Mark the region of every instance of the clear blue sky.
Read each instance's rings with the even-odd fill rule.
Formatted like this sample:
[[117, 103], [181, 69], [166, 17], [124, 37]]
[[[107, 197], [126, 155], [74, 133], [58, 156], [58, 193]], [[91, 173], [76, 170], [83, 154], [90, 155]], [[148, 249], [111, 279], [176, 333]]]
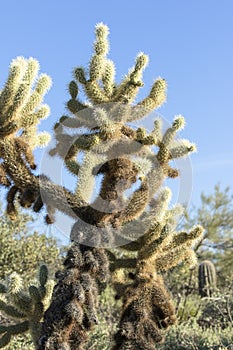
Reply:
[[33, 56], [39, 60], [42, 72], [48, 73], [53, 78], [53, 86], [45, 99], [52, 111], [50, 118], [40, 126], [47, 130], [51, 130], [54, 123], [65, 111], [64, 104], [68, 97], [67, 84], [72, 78], [72, 70], [76, 65], [86, 65], [91, 54], [94, 35], [94, 25], [102, 21], [110, 27], [111, 50], [109, 55], [116, 63], [118, 80], [133, 63], [136, 54], [141, 50], [150, 56], [150, 63], [144, 74], [145, 87], [141, 94], [146, 96], [155, 77], [161, 76], [168, 81], [168, 101], [159, 111], [165, 118], [172, 121], [174, 114], [184, 114], [187, 124], [181, 136], [198, 144], [198, 153], [192, 156], [193, 180], [193, 188], [192, 201], [197, 204], [201, 191], [212, 192], [214, 185], [219, 181], [223, 186], [232, 185], [233, 177], [233, 82], [233, 0], [197, 0], [193, 1], [179, 0], [111, 1], [104, 0], [92, 1], [79, 1], [75, 0], [59, 1], [48, 0], [32, 1], [27, 0], [15, 1], [10, 0], [1, 2], [0, 29], [2, 39], [0, 59], [0, 79], [1, 85], [6, 78], [10, 61], [17, 56], [22, 55], [26, 57]]

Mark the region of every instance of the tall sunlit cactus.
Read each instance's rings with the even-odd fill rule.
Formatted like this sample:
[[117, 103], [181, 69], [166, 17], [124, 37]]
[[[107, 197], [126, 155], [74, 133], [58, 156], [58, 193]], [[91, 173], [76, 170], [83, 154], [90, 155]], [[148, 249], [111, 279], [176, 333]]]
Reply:
[[[8, 80], [0, 95], [0, 156], [2, 160], [0, 171], [2, 185], [10, 187], [7, 197], [8, 203], [7, 211], [13, 220], [16, 213], [15, 207], [16, 193], [20, 194], [20, 205], [33, 208], [37, 212], [46, 204], [48, 213], [46, 222], [51, 223], [56, 209], [76, 219], [71, 231], [71, 244], [64, 262], [64, 269], [56, 274], [58, 281], [54, 289], [51, 304], [45, 313], [36, 345], [36, 350], [61, 349], [72, 350], [83, 349], [89, 330], [97, 324], [98, 295], [112, 279], [118, 297], [123, 299], [123, 309], [113, 349], [155, 349], [155, 344], [163, 339], [163, 330], [175, 322], [176, 318], [171, 296], [164, 285], [162, 273], [183, 262], [193, 265], [197, 261], [192, 248], [202, 238], [202, 227], [196, 226], [189, 233], [176, 231], [176, 218], [183, 213], [179, 205], [169, 209], [171, 194], [169, 189], [160, 189], [166, 177], [176, 178], [180, 173], [170, 165], [174, 159], [187, 156], [195, 150], [195, 145], [186, 140], [177, 140], [177, 134], [185, 125], [183, 116], [176, 116], [171, 126], [164, 132], [161, 119], [155, 119], [153, 131], [148, 132], [142, 127], [132, 127], [132, 122], [140, 120], [162, 105], [166, 98], [166, 81], [161, 78], [155, 80], [147, 97], [135, 103], [138, 91], [143, 86], [142, 73], [148, 62], [148, 57], [143, 53], [138, 53], [134, 65], [120, 83], [115, 82], [115, 65], [107, 56], [109, 47], [107, 26], [101, 23], [96, 26], [96, 38], [93, 52], [88, 68], [78, 67], [74, 69], [74, 78], [69, 85], [70, 99], [67, 103], [68, 114], [61, 117], [54, 127], [56, 144], [49, 155], [62, 157], [67, 168], [77, 179], [77, 184], [73, 192], [55, 184], [43, 174], [37, 176], [32, 172], [35, 167], [32, 150], [48, 138], [45, 134], [37, 135], [37, 123], [49, 113], [48, 107], [41, 105], [43, 96], [51, 83], [47, 75], [41, 75], [33, 85], [39, 70], [36, 60], [19, 58], [12, 63]], [[98, 197], [91, 200], [97, 176], [102, 176]], [[85, 92], [87, 101], [82, 101], [79, 97], [80, 88]], [[118, 278], [118, 269], [125, 270], [124, 278]], [[118, 251], [127, 251], [127, 257], [121, 253], [119, 258]]]

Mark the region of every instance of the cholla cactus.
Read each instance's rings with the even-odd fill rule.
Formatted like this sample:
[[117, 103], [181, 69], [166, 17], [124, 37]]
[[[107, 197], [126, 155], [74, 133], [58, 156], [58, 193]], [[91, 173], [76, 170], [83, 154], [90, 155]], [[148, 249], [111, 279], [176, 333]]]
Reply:
[[10, 188], [7, 197], [7, 213], [13, 220], [17, 214], [14, 202], [17, 193], [21, 194], [21, 204], [26, 207], [31, 205], [34, 201], [36, 196], [38, 180], [32, 171], [36, 168], [34, 161], [33, 151], [36, 147], [46, 145], [51, 137], [45, 132], [37, 133], [37, 127], [41, 119], [47, 118], [50, 112], [49, 106], [42, 104], [43, 96], [51, 86], [51, 80], [47, 75], [43, 74], [38, 76], [39, 66], [38, 62], [32, 58], [26, 59], [19, 57], [11, 62], [8, 78], [0, 94], [0, 156], [2, 160], [0, 173], [1, 171], [0, 184]]
[[[111, 256], [112, 261], [110, 267], [111, 271], [115, 271], [114, 283], [118, 297], [123, 297], [123, 312], [119, 326], [119, 330], [116, 336], [116, 345], [114, 349], [155, 349], [155, 343], [163, 340], [163, 330], [176, 321], [175, 311], [171, 297], [164, 284], [161, 273], [170, 269], [183, 261], [190, 266], [196, 265], [196, 257], [192, 248], [201, 239], [203, 229], [199, 226], [194, 227], [189, 233], [175, 231], [175, 225], [174, 216], [182, 213], [179, 206], [173, 208], [169, 210], [167, 207], [170, 199], [170, 191], [165, 188], [154, 202], [150, 212], [146, 213], [141, 219], [140, 228], [145, 233], [136, 240], [124, 245], [120, 248], [130, 251], [132, 256], [129, 258], [118, 258]], [[129, 227], [125, 226], [122, 231], [123, 235], [128, 237], [133, 228], [131, 223]], [[125, 268], [128, 273], [118, 278], [117, 270]]]
[[[73, 192], [54, 184], [42, 174], [38, 177], [33, 174], [34, 164], [31, 151], [21, 145], [25, 141], [32, 149], [37, 145], [35, 133], [38, 116], [43, 114], [32, 91], [27, 87], [32, 85], [31, 61], [20, 59], [23, 63], [24, 75], [10, 73], [9, 80], [2, 92], [4, 102], [0, 106], [9, 106], [1, 111], [2, 125], [2, 137], [0, 145], [0, 154], [3, 162], [0, 171], [2, 185], [11, 187], [8, 194], [8, 212], [13, 219], [15, 212], [14, 202], [16, 193], [20, 192], [20, 204], [27, 207], [32, 206], [37, 213], [46, 203], [48, 212], [47, 223], [51, 223], [55, 208], [77, 219], [71, 231], [71, 245], [64, 263], [64, 270], [57, 273], [58, 282], [54, 290], [51, 304], [45, 314], [40, 336], [36, 346], [37, 350], [56, 349], [83, 349], [88, 331], [97, 323], [96, 310], [98, 306], [98, 296], [109, 281], [111, 276], [118, 296], [123, 298], [123, 311], [115, 341], [114, 349], [155, 349], [155, 343], [161, 341], [163, 337], [162, 330], [176, 321], [175, 313], [171, 297], [164, 284], [161, 273], [183, 262], [194, 264], [196, 260], [192, 248], [201, 238], [203, 228], [196, 226], [189, 233], [176, 231], [176, 217], [183, 213], [180, 207], [168, 208], [171, 194], [168, 189], [161, 190], [162, 183], [167, 177], [174, 178], [179, 176], [179, 171], [171, 167], [170, 162], [177, 158], [186, 156], [195, 150], [195, 145], [185, 140], [177, 140], [177, 134], [184, 126], [185, 122], [182, 116], [176, 116], [171, 126], [164, 133], [161, 119], [155, 120], [153, 131], [148, 133], [143, 127], [133, 128], [130, 123], [138, 120], [162, 105], [166, 98], [166, 81], [159, 77], [153, 84], [148, 96], [138, 103], [134, 103], [139, 89], [143, 86], [142, 73], [148, 62], [148, 57], [143, 53], [138, 53], [134, 66], [119, 84], [115, 82], [115, 68], [113, 63], [107, 56], [109, 47], [107, 26], [101, 23], [96, 26], [96, 39], [93, 53], [87, 71], [82, 67], [74, 68], [74, 78], [69, 85], [70, 99], [67, 103], [68, 114], [61, 117], [54, 127], [56, 146], [50, 150], [50, 155], [61, 157], [68, 169], [77, 179], [77, 185]], [[102, 176], [99, 196], [91, 202], [96, 176]], [[43, 75], [34, 91], [43, 95], [45, 88], [42, 81], [47, 81]], [[81, 101], [78, 96], [80, 88], [84, 90], [88, 102]], [[123, 258], [116, 254], [117, 249], [127, 251], [129, 256]], [[20, 84], [18, 89], [10, 82], [15, 79], [16, 74]], [[122, 275], [118, 273], [120, 268], [126, 272]], [[138, 189], [134, 189], [134, 184], [139, 184]], [[16, 97], [10, 99], [4, 95]], [[127, 189], [130, 194], [125, 196]], [[27, 83], [24, 91], [25, 79]]]
[[35, 285], [30, 285], [27, 292], [24, 291], [21, 278], [18, 274], [14, 273], [8, 277], [5, 283], [0, 283], [0, 310], [7, 316], [13, 319], [16, 323], [4, 326], [5, 325], [0, 325], [0, 348], [5, 347], [10, 341], [12, 337], [28, 331], [30, 331], [33, 341], [36, 347], [40, 335], [43, 316], [50, 303], [54, 285], [54, 281], [48, 278], [48, 271], [46, 265], [41, 265], [39, 272], [38, 283]]

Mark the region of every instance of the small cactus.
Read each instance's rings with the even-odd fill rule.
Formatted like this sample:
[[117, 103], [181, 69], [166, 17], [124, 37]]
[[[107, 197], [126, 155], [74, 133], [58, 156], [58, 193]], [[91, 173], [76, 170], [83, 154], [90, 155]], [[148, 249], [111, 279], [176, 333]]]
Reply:
[[201, 297], [211, 297], [216, 287], [216, 272], [214, 264], [210, 261], [206, 260], [202, 262], [201, 262], [199, 266], [198, 275], [199, 293]]
[[23, 288], [23, 282], [17, 272], [10, 275], [5, 283], [0, 283], [0, 311], [7, 316], [13, 319], [17, 323], [8, 325], [0, 325], [0, 348], [7, 346], [10, 342], [12, 337], [19, 335], [28, 331], [30, 331], [31, 336], [36, 347], [36, 345], [40, 334], [43, 315], [50, 303], [52, 292], [55, 282], [48, 278], [48, 271], [47, 266], [43, 264], [40, 268], [38, 281], [37, 285], [29, 285], [27, 293]]

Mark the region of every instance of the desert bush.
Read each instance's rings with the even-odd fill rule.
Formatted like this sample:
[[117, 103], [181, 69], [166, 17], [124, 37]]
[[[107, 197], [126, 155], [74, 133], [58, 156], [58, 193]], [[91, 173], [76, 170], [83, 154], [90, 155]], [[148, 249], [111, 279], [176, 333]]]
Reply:
[[172, 327], [169, 331], [166, 337], [164, 344], [159, 345], [157, 349], [164, 350], [233, 350], [233, 340], [232, 327], [228, 327], [223, 330], [220, 328], [213, 328], [215, 329], [208, 328], [204, 330], [198, 325], [196, 319], [191, 319], [187, 322], [181, 323]]

